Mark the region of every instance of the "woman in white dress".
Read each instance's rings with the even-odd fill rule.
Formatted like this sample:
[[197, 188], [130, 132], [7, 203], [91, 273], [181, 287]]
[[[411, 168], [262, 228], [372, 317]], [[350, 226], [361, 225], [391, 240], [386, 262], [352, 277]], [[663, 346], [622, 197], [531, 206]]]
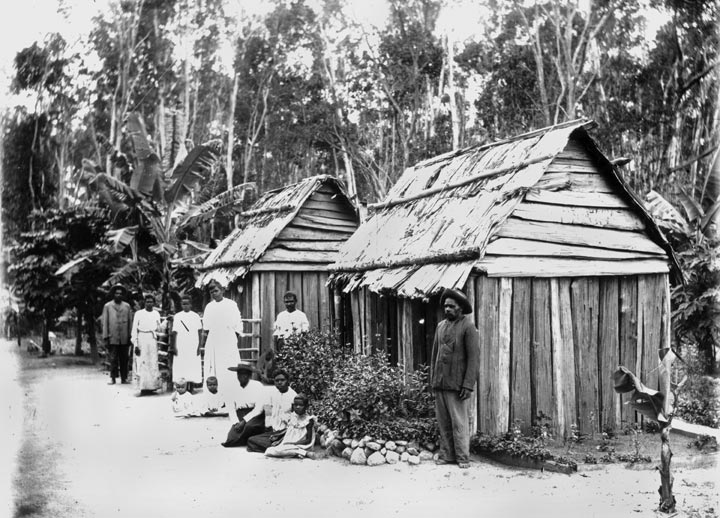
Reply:
[[237, 366], [240, 361], [240, 355], [238, 349], [238, 341], [242, 328], [241, 315], [237, 305], [233, 300], [224, 298], [224, 289], [216, 282], [211, 282], [209, 288], [212, 299], [206, 306], [202, 320], [205, 333], [201, 345], [204, 349], [204, 379], [214, 376], [218, 379], [218, 392], [224, 395], [227, 390], [238, 384], [234, 373], [227, 368]]
[[202, 323], [198, 314], [191, 310], [191, 303], [189, 295], [184, 295], [181, 301], [182, 311], [174, 315], [172, 327], [172, 338], [174, 346], [174, 355], [172, 369], [173, 380], [185, 379], [188, 384], [188, 389], [191, 393], [195, 384], [202, 384], [202, 377], [200, 357], [200, 341], [202, 334]]
[[140, 391], [140, 395], [159, 389], [161, 385], [158, 361], [158, 351], [156, 339], [156, 333], [161, 322], [161, 317], [158, 311], [154, 309], [154, 295], [147, 294], [145, 298], [145, 307], [135, 313], [131, 332], [131, 340], [134, 346], [135, 358], [133, 372], [136, 386]]

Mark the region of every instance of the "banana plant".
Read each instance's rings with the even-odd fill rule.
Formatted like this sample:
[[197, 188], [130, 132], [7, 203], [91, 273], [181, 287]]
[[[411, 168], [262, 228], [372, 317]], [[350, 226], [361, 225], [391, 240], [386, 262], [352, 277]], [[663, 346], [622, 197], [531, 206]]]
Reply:
[[[131, 113], [126, 120], [126, 130], [131, 142], [134, 156], [129, 161], [117, 152], [111, 164], [130, 162], [132, 167], [129, 183], [122, 180], [116, 169], [113, 174], [102, 171], [90, 160], [83, 160], [83, 171], [90, 184], [94, 185], [99, 201], [111, 210], [116, 227], [108, 233], [108, 245], [116, 253], [120, 253], [129, 247], [132, 253], [130, 258], [105, 283], [109, 285], [143, 275], [154, 262], [139, 250], [138, 241], [145, 232], [151, 235], [154, 243], [146, 249], [160, 259], [160, 274], [163, 286], [163, 306], [168, 303], [168, 295], [172, 282], [173, 269], [180, 261], [182, 239], [178, 232], [186, 223], [186, 216], [194, 212], [192, 195], [201, 184], [216, 173], [222, 152], [220, 140], [213, 140], [187, 150], [184, 144], [178, 145], [177, 135], [183, 122], [174, 115], [172, 121], [172, 135], [166, 148], [169, 155], [163, 160], [153, 147], [141, 118], [135, 113]], [[163, 171], [163, 165], [169, 167]]]

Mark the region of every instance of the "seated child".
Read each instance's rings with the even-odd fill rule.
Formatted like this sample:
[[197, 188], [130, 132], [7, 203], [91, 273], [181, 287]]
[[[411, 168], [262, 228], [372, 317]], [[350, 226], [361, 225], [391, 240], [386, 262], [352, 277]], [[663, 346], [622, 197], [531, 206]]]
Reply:
[[214, 376], [209, 376], [206, 380], [206, 385], [207, 391], [203, 393], [201, 402], [198, 406], [196, 415], [209, 416], [227, 416], [227, 411], [225, 407], [225, 403], [218, 392], [218, 379]]
[[171, 397], [172, 408], [177, 417], [183, 417], [192, 414], [193, 410], [193, 405], [192, 394], [187, 389], [187, 384], [186, 379], [182, 378], [174, 383], [175, 389]]
[[283, 437], [275, 441], [265, 452], [265, 456], [278, 458], [285, 457], [314, 458], [314, 454], [312, 451], [315, 441], [315, 432], [314, 428], [316, 417], [307, 413], [309, 401], [307, 397], [301, 394], [294, 397], [293, 409]]

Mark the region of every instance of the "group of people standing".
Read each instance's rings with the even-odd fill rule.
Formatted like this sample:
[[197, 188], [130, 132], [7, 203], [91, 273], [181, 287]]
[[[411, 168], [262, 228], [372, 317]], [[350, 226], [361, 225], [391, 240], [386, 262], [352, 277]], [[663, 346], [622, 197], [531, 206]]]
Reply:
[[[188, 384], [181, 388], [181, 396], [203, 378], [208, 382], [209, 395], [223, 402], [231, 423], [226, 440], [221, 444], [226, 447], [247, 446], [249, 451], [265, 451], [267, 456], [312, 457], [315, 418], [308, 413], [309, 400], [290, 388], [288, 372], [268, 367], [274, 365], [272, 353], [290, 334], [307, 332], [309, 323], [304, 313], [296, 308], [297, 296], [290, 291], [283, 296], [286, 310], [277, 315], [273, 334], [274, 344], [265, 358], [266, 368], [262, 374], [251, 364], [240, 360], [238, 344], [242, 331], [241, 315], [236, 303], [224, 297], [224, 288], [214, 281], [209, 287], [210, 299], [202, 318], [191, 310], [190, 297], [182, 297], [182, 311], [173, 316], [170, 343], [174, 355], [173, 378]], [[479, 366], [479, 335], [469, 315], [474, 308], [461, 290], [445, 290], [440, 300], [445, 318], [436, 327], [430, 361], [430, 384], [435, 396], [435, 412], [440, 434], [439, 464], [457, 463], [460, 468], [469, 468], [469, 409]], [[105, 305], [101, 318], [103, 338], [110, 355], [112, 385], [120, 373], [121, 383], [128, 383], [128, 345], [133, 344], [135, 378], [140, 394], [160, 388], [156, 334], [161, 323], [161, 315], [154, 308], [154, 296], [146, 295], [144, 308], [133, 314], [129, 304], [121, 300], [126, 292], [121, 285], [112, 289], [113, 299]], [[173, 396], [173, 405], [181, 404], [176, 392]], [[266, 384], [251, 378], [257, 372]], [[204, 362], [201, 375], [201, 354]]]

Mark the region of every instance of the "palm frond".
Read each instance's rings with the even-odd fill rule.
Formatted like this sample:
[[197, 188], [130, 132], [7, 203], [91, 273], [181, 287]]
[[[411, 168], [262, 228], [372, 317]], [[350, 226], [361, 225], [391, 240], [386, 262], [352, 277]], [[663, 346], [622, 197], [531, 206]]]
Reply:
[[686, 235], [690, 233], [690, 228], [687, 220], [683, 217], [681, 213], [659, 194], [655, 191], [651, 191], [647, 194], [645, 205], [648, 211], [652, 216], [660, 227], [678, 233]]
[[171, 178], [171, 184], [165, 194], [165, 199], [168, 204], [172, 205], [183, 195], [192, 191], [192, 189], [197, 182], [204, 178], [203, 174], [213, 169], [217, 163], [220, 157], [222, 143], [218, 140], [213, 140], [201, 145], [194, 147], [183, 160], [175, 169]]
[[106, 234], [106, 237], [112, 249], [116, 253], [121, 253], [125, 248], [133, 243], [138, 231], [138, 226], [131, 226], [122, 228], [109, 230]]
[[223, 192], [188, 211], [179, 223], [179, 227], [185, 226], [191, 224], [198, 224], [215, 216], [226, 209], [240, 206], [246, 201], [245, 196], [246, 192], [251, 191], [257, 194], [257, 188], [254, 182], [241, 184]]

